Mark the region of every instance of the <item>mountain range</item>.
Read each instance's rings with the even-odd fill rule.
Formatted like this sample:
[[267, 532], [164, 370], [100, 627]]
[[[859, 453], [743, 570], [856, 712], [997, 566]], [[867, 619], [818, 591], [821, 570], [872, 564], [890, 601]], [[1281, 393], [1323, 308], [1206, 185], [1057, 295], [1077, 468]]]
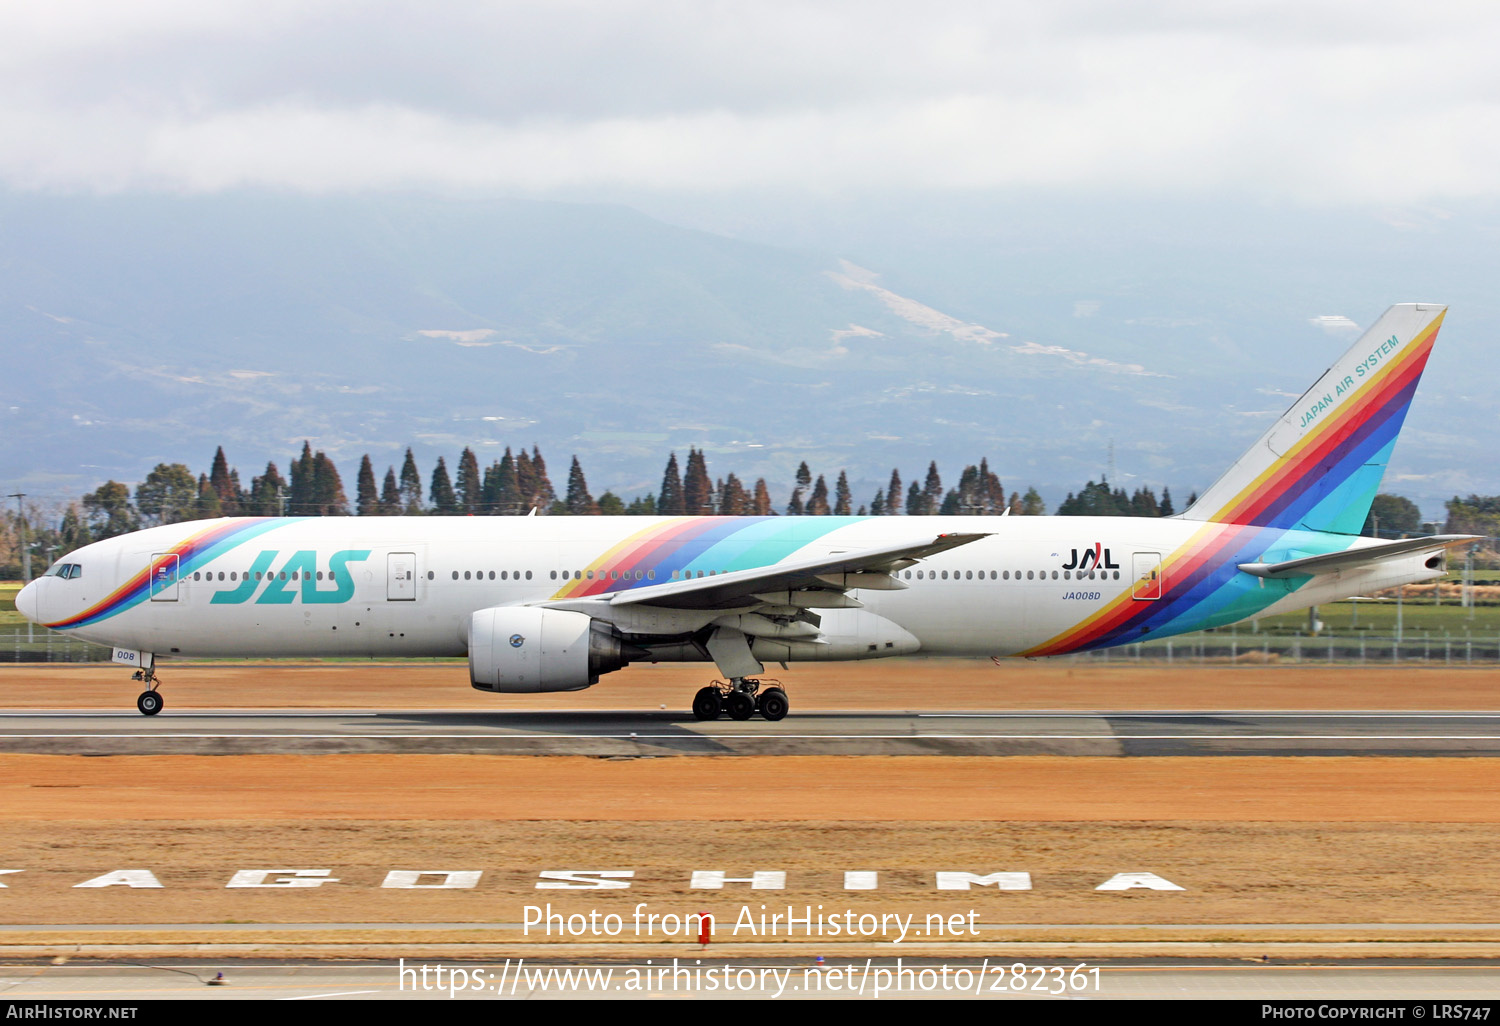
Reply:
[[[607, 488], [627, 497], [656, 488], [668, 451], [704, 448], [715, 476], [766, 477], [780, 496], [801, 460], [831, 479], [846, 467], [861, 503], [898, 467], [908, 481], [935, 459], [947, 478], [986, 455], [1010, 490], [1036, 486], [1054, 507], [1063, 494], [1113, 469], [1117, 483], [1168, 484], [1179, 497], [1206, 486], [1357, 334], [1347, 311], [1279, 308], [1264, 295], [1249, 315], [1229, 296], [1218, 321], [1110, 293], [1095, 272], [1081, 276], [1062, 316], [1057, 293], [1042, 301], [1022, 253], [954, 271], [960, 249], [903, 263], [899, 251], [870, 247], [878, 257], [812, 245], [776, 245], [675, 225], [622, 205], [392, 196], [330, 198], [265, 194], [72, 196], [0, 193], [0, 333], [4, 356], [0, 481], [58, 502], [112, 478], [134, 483], [156, 462], [184, 462], [200, 472], [220, 444], [246, 480], [270, 459], [283, 466], [307, 438], [351, 475], [361, 454], [370, 453], [380, 475], [411, 445], [426, 466], [469, 445], [486, 464], [506, 446], [538, 446], [558, 468], [577, 453], [596, 495]], [[1485, 435], [1496, 411], [1494, 393], [1446, 370], [1423, 388], [1387, 488], [1416, 497], [1430, 517], [1453, 492], [1498, 488]], [[1037, 262], [1066, 275], [1055, 252]]]

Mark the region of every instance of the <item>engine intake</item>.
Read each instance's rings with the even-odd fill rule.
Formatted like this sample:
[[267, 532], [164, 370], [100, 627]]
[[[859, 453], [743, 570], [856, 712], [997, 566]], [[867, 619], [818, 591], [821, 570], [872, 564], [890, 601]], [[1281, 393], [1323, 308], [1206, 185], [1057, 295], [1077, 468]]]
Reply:
[[598, 682], [600, 675], [622, 668], [632, 659], [645, 658], [649, 653], [624, 641], [611, 625], [577, 612], [531, 607], [491, 607], [472, 614], [469, 638], [469, 667], [473, 688], [504, 693], [529, 693], [582, 690]]

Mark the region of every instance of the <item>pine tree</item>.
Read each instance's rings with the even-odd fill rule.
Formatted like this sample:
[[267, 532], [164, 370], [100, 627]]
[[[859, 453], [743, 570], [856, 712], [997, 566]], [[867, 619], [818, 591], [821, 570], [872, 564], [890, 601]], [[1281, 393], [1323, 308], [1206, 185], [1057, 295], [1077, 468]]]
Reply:
[[599, 497], [597, 504], [598, 514], [606, 516], [617, 516], [626, 514], [626, 509], [622, 499], [611, 491], [607, 491]]
[[369, 455], [364, 454], [357, 476], [356, 514], [362, 516], [374, 516], [380, 514], [380, 498], [377, 490], [373, 468]]
[[655, 496], [648, 493], [633, 500], [624, 511], [627, 515], [639, 515], [648, 516], [657, 514]]
[[1156, 497], [1149, 487], [1141, 486], [1132, 496], [1130, 502], [1132, 515], [1142, 517], [1158, 517], [1160, 512]]
[[496, 487], [496, 512], [502, 515], [520, 515], [526, 511], [517, 471], [517, 462], [512, 455], [511, 449], [507, 447], [499, 464]]
[[480, 512], [482, 483], [476, 456], [468, 446], [462, 451], [458, 467], [455, 487], [459, 513], [470, 515]]
[[885, 494], [883, 489], [878, 489], [870, 505], [870, 515], [875, 516], [881, 516], [885, 514]]
[[842, 468], [835, 486], [835, 501], [833, 511], [834, 515], [845, 516], [851, 515], [852, 505], [852, 498], [846, 472]]
[[1138, 515], [1133, 510], [1130, 498], [1122, 489], [1111, 490], [1106, 479], [1097, 483], [1090, 480], [1075, 497], [1071, 492], [1057, 510], [1058, 516], [1127, 516]]
[[379, 511], [380, 515], [387, 516], [399, 515], [402, 511], [401, 493], [397, 480], [394, 467], [389, 467], [383, 483]]
[[931, 515], [937, 512], [944, 496], [944, 491], [935, 461], [931, 461], [923, 489], [923, 510], [925, 515]]
[[913, 516], [923, 515], [925, 511], [924, 506], [924, 498], [921, 486], [914, 480], [910, 485], [906, 497], [906, 515]]
[[340, 476], [333, 461], [320, 449], [314, 457], [312, 494], [316, 515], [325, 516], [347, 515], [348, 510], [348, 502], [343, 489]]
[[677, 516], [683, 515], [686, 509], [683, 492], [683, 485], [674, 451], [670, 454], [663, 478], [660, 492], [656, 502], [656, 510], [660, 515]]
[[529, 453], [523, 447], [516, 458], [515, 465], [519, 503], [518, 513], [522, 515], [528, 514], [534, 507], [537, 488], [536, 476]]
[[1045, 505], [1040, 495], [1032, 486], [1021, 500], [1021, 511], [1023, 515], [1036, 516], [1045, 515], [1046, 510]]
[[885, 515], [899, 515], [901, 511], [902, 484], [898, 469], [893, 469], [888, 487], [885, 493], [887, 498]]
[[730, 473], [725, 480], [720, 499], [718, 510], [721, 515], [739, 516], [748, 515], [753, 512], [752, 500], [735, 474]]
[[1005, 491], [1001, 481], [989, 468], [986, 457], [982, 457], [978, 470], [980, 491], [979, 498], [980, 512], [984, 515], [1000, 515], [1006, 507]]
[[423, 511], [421, 477], [411, 448], [407, 448], [400, 476], [400, 489], [405, 515], [420, 515]]
[[574, 454], [569, 473], [565, 505], [567, 513], [571, 515], [598, 515], [600, 510], [589, 493], [584, 474], [577, 456]]
[[824, 476], [819, 474], [806, 508], [807, 515], [830, 515], [832, 511], [829, 503], [828, 488]]
[[755, 487], [751, 514], [758, 516], [767, 516], [774, 515], [772, 502], [766, 482], [764, 478], [758, 478]]
[[437, 515], [454, 515], [457, 511], [457, 498], [443, 457], [439, 456], [431, 478], [429, 497], [433, 513]]
[[683, 489], [685, 512], [690, 516], [713, 515], [715, 511], [712, 482], [706, 469], [706, 462], [703, 451], [691, 448], [683, 480]]
[[198, 491], [196, 517], [206, 519], [219, 517], [223, 515], [220, 499], [217, 491], [213, 488], [210, 479], [207, 475], [200, 475], [198, 482]]
[[805, 509], [804, 494], [811, 484], [812, 480], [810, 470], [806, 462], [802, 460], [796, 473], [794, 489], [787, 510], [788, 515], [804, 515]]
[[1170, 517], [1174, 515], [1175, 511], [1172, 502], [1169, 488], [1164, 485], [1161, 500], [1159, 507], [1159, 515], [1162, 517]]
[[268, 462], [263, 475], [253, 478], [248, 501], [249, 511], [252, 515], [265, 516], [281, 516], [284, 512], [283, 496], [287, 486], [274, 462]]
[[534, 477], [534, 492], [531, 499], [531, 504], [541, 512], [548, 511], [557, 501], [557, 495], [549, 478], [545, 462], [537, 446], [533, 446], [531, 464]]
[[228, 467], [222, 445], [216, 451], [209, 477], [209, 481], [217, 495], [222, 514], [228, 516], [239, 515], [242, 498], [237, 474]]
[[498, 461], [494, 461], [484, 470], [483, 479], [480, 491], [480, 500], [477, 512], [487, 515], [494, 515], [498, 513], [499, 495], [500, 465]]
[[305, 440], [301, 456], [293, 461], [290, 468], [290, 482], [288, 506], [288, 512], [294, 515], [315, 515], [314, 480], [314, 457], [309, 442]]

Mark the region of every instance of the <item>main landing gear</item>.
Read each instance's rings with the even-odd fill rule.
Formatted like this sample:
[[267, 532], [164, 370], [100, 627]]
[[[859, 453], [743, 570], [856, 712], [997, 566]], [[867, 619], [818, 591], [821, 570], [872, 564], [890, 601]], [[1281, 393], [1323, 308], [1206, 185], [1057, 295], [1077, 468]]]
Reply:
[[160, 681], [156, 676], [153, 669], [138, 669], [132, 676], [132, 680], [145, 682], [147, 688], [137, 697], [137, 707], [140, 713], [147, 716], [153, 716], [160, 712], [164, 705], [163, 697], [159, 691]]
[[772, 686], [760, 692], [763, 681], [757, 679], [740, 677], [732, 678], [728, 684], [717, 681], [699, 690], [694, 697], [692, 707], [695, 718], [699, 720], [716, 720], [722, 712], [727, 712], [731, 719], [742, 721], [750, 718], [757, 712], [769, 721], [780, 721], [789, 711], [788, 695], [777, 680], [769, 682]]

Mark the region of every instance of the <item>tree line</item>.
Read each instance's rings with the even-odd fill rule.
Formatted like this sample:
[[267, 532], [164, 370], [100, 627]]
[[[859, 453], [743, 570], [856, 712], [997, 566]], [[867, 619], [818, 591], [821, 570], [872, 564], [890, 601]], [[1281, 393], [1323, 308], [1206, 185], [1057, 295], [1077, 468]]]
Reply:
[[[135, 487], [111, 479], [58, 513], [33, 507], [26, 520], [27, 541], [37, 563], [94, 541], [153, 526], [222, 516], [341, 515], [376, 516], [409, 515], [686, 515], [1045, 515], [1047, 508], [1036, 488], [1007, 491], [986, 458], [964, 468], [953, 486], [945, 486], [935, 461], [908, 481], [897, 468], [871, 498], [856, 503], [846, 472], [814, 475], [806, 461], [799, 465], [785, 503], [774, 500], [764, 477], [748, 483], [732, 472], [717, 478], [710, 474], [704, 450], [689, 448], [685, 461], [670, 453], [658, 489], [627, 499], [609, 491], [593, 496], [578, 457], [572, 457], [562, 493], [555, 488], [540, 448], [511, 450], [482, 467], [473, 449], [465, 447], [452, 466], [442, 455], [424, 475], [409, 447], [399, 467], [391, 465], [379, 476], [368, 453], [360, 459], [351, 500], [335, 460], [305, 441], [300, 454], [286, 464], [285, 475], [274, 460], [246, 483], [219, 446], [206, 473], [195, 473], [184, 463], [159, 463]], [[1057, 508], [1058, 515], [1168, 516], [1174, 512], [1170, 491], [1164, 488], [1159, 499], [1149, 487], [1131, 493], [1091, 481]], [[0, 516], [0, 579], [20, 577], [20, 517], [11, 509]]]

